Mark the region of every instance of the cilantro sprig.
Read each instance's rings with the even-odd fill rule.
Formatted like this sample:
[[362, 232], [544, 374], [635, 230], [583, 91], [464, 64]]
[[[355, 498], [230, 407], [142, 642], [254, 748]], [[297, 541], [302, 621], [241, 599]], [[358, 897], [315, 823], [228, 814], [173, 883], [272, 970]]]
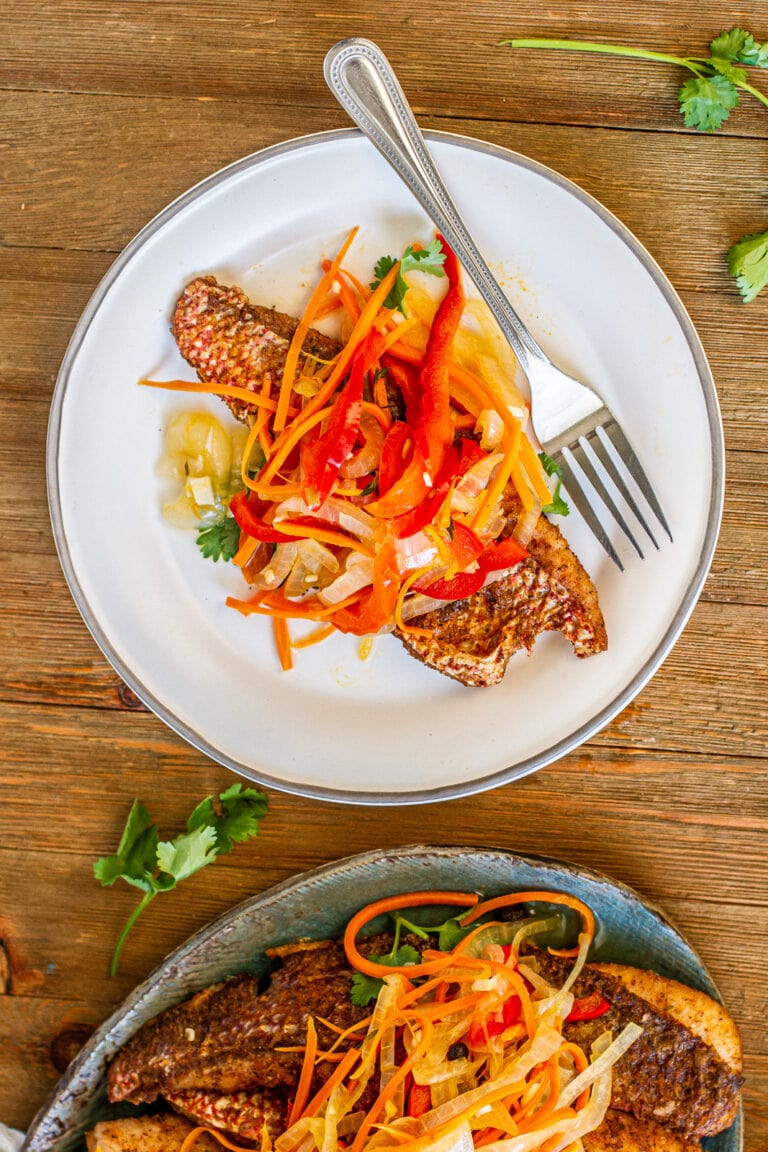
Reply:
[[[439, 277], [444, 276], [443, 265], [445, 261], [445, 254], [439, 239], [435, 237], [426, 247], [421, 248], [407, 247], [400, 260], [400, 266], [395, 283], [384, 303], [385, 308], [398, 309], [405, 316], [403, 302], [408, 286], [403, 274], [414, 269]], [[370, 285], [372, 290], [376, 288], [396, 263], [397, 259], [391, 256], [383, 256], [377, 262], [374, 268], [374, 279]]]
[[220, 559], [227, 561], [231, 560], [238, 550], [240, 529], [232, 514], [226, 514], [218, 521], [212, 524], [203, 524], [199, 527], [196, 542], [200, 549], [203, 557], [210, 559], [216, 562]]
[[695, 74], [680, 87], [679, 102], [686, 126], [710, 133], [723, 125], [732, 109], [739, 104], [738, 90], [746, 91], [768, 107], [768, 97], [748, 81], [747, 73], [742, 65], [768, 69], [768, 43], [758, 43], [749, 32], [737, 27], [722, 32], [709, 43], [710, 55], [684, 57], [636, 47], [587, 41], [540, 38], [518, 38], [501, 40], [501, 45], [516, 48], [534, 48], [575, 51], [615, 55], [678, 65]]
[[564, 475], [562, 467], [544, 452], [539, 452], [539, 458], [547, 475], [556, 479], [551, 502], [542, 508], [542, 513], [558, 515], [569, 515], [570, 510], [568, 505], [561, 495], [561, 489]]
[[169, 891], [224, 853], [230, 852], [235, 844], [256, 836], [260, 819], [267, 813], [267, 797], [262, 793], [237, 783], [216, 796], [207, 796], [188, 817], [186, 832], [168, 841], [160, 841], [157, 825], [153, 823], [146, 807], [135, 799], [129, 813], [116, 854], [98, 859], [93, 867], [95, 877], [104, 886], [111, 886], [120, 879], [142, 891], [144, 895], [120, 933], [110, 962], [110, 976], [116, 974], [123, 945], [139, 916], [159, 893]]
[[[705, 56], [679, 56], [636, 47], [587, 41], [540, 38], [517, 38], [501, 40], [500, 45], [515, 48], [548, 49], [615, 55], [681, 66], [693, 74], [680, 87], [677, 97], [686, 127], [709, 133], [719, 130], [739, 103], [739, 92], [746, 92], [768, 108], [768, 96], [751, 83], [747, 68], [768, 69], [768, 41], [760, 42], [747, 30], [734, 26], [719, 33], [709, 44], [709, 54]], [[730, 248], [727, 258], [728, 266], [744, 302], [751, 302], [768, 283], [768, 231], [744, 237]]]
[[[428, 928], [414, 923], [402, 915], [395, 913], [393, 917], [394, 923], [394, 939], [390, 952], [384, 955], [370, 955], [369, 960], [387, 966], [399, 967], [419, 963], [421, 958], [417, 949], [411, 944], [399, 944], [403, 930], [426, 941], [432, 936], [437, 935], [439, 949], [446, 952], [452, 950], [458, 942], [475, 927], [463, 927], [458, 918], [453, 917], [437, 925]], [[350, 995], [352, 1003], [362, 1008], [376, 999], [383, 984], [383, 979], [355, 971], [352, 979]]]

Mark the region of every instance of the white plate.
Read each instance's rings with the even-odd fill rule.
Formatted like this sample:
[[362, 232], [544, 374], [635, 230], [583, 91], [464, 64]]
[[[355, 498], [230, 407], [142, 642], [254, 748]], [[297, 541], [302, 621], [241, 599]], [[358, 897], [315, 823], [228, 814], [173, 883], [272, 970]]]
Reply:
[[193, 534], [170, 529], [160, 518], [161, 484], [154, 470], [169, 413], [208, 401], [136, 386], [140, 376], [192, 378], [169, 333], [169, 316], [183, 284], [200, 272], [239, 284], [255, 301], [299, 312], [323, 256], [333, 252], [351, 225], [361, 226], [349, 263], [365, 278], [378, 256], [430, 235], [431, 226], [403, 184], [355, 129], [298, 139], [246, 158], [193, 188], [152, 221], [122, 254], [95, 293], [73, 335], [53, 397], [47, 461], [51, 511], [61, 562], [77, 605], [104, 654], [143, 701], [185, 739], [221, 763], [265, 785], [320, 798], [385, 805], [453, 797], [499, 785], [551, 762], [590, 737], [632, 699], [662, 662], [687, 620], [706, 576], [717, 536], [723, 497], [722, 434], [715, 391], [702, 347], [680, 300], [648, 253], [603, 207], [561, 176], [517, 154], [467, 138], [430, 133], [435, 158], [478, 242], [537, 339], [556, 362], [597, 387], [628, 431], [662, 501], [675, 538], [640, 561], [628, 546], [621, 551], [627, 570], [619, 574], [575, 514], [562, 526], [598, 587], [609, 636], [609, 652], [581, 662], [561, 635], [541, 636], [532, 655], [516, 654], [501, 686], [485, 690], [464, 688], [411, 659], [394, 637], [377, 638], [372, 656], [362, 662], [355, 638], [340, 636], [300, 653], [290, 674], [278, 670], [268, 622], [244, 618], [224, 605], [225, 595], [242, 592], [239, 572], [200, 559]]

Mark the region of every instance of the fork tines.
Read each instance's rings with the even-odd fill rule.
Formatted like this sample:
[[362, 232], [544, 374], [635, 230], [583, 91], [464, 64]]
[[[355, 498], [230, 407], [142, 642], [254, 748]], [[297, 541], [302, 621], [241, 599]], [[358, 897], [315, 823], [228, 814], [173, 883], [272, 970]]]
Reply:
[[[655, 549], [659, 549], [659, 544], [609, 449], [611, 444], [660, 524], [672, 542], [672, 534], [657, 497], [635, 453], [618, 423], [611, 415], [606, 420], [586, 435], [576, 439], [554, 454], [555, 461], [563, 469], [563, 479], [570, 498], [606, 552], [623, 572], [624, 567], [595, 508], [595, 503], [583, 486], [579, 474], [584, 476], [641, 558], [644, 553], [602, 476], [606, 476], [618, 495], [647, 535]], [[579, 473], [571, 465], [575, 462]]]

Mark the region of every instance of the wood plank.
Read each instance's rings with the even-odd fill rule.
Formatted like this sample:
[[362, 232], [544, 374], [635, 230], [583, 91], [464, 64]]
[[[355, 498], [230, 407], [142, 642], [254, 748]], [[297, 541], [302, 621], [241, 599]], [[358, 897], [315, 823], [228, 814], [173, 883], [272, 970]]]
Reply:
[[[499, 40], [513, 36], [568, 37], [629, 44], [665, 52], [698, 55], [729, 20], [716, 0], [704, 0], [683, 22], [678, 10], [659, 0], [639, 6], [616, 3], [548, 8], [534, 0], [506, 8], [490, 0], [468, 5], [451, 0], [441, 6], [441, 21], [451, 35], [437, 35], [431, 8], [415, 9], [405, 0], [392, 0], [349, 9], [340, 5], [319, 7], [298, 20], [292, 0], [279, 0], [263, 13], [221, 0], [200, 7], [175, 1], [135, 0], [105, 4], [95, 0], [61, 0], [46, 6], [46, 19], [40, 22], [34, 0], [16, 0], [9, 11], [0, 59], [3, 82], [8, 88], [138, 95], [188, 96], [241, 102], [243, 109], [271, 103], [295, 105], [307, 113], [328, 111], [334, 104], [322, 78], [322, 59], [328, 47], [343, 36], [360, 35], [376, 40], [390, 57], [418, 113], [472, 118], [610, 125], [621, 123], [640, 129], [683, 131], [676, 91], [689, 74], [677, 67], [611, 58], [516, 51], [499, 47]], [[745, 99], [725, 128], [738, 134], [768, 135], [768, 119], [755, 100]], [[757, 0], [739, 6], [738, 20], [760, 36], [765, 13]]]

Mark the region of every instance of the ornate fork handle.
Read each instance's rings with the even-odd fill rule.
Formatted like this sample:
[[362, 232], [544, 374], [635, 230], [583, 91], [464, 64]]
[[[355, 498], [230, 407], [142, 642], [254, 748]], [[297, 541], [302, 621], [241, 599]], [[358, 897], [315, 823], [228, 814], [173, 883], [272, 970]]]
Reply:
[[340, 40], [327, 54], [324, 65], [326, 81], [349, 115], [396, 170], [443, 234], [492, 312], [516, 354], [527, 375], [533, 360], [549, 361], [513, 308], [478, 250], [425, 146], [423, 138], [401, 87], [388, 62], [375, 44], [362, 38]]

